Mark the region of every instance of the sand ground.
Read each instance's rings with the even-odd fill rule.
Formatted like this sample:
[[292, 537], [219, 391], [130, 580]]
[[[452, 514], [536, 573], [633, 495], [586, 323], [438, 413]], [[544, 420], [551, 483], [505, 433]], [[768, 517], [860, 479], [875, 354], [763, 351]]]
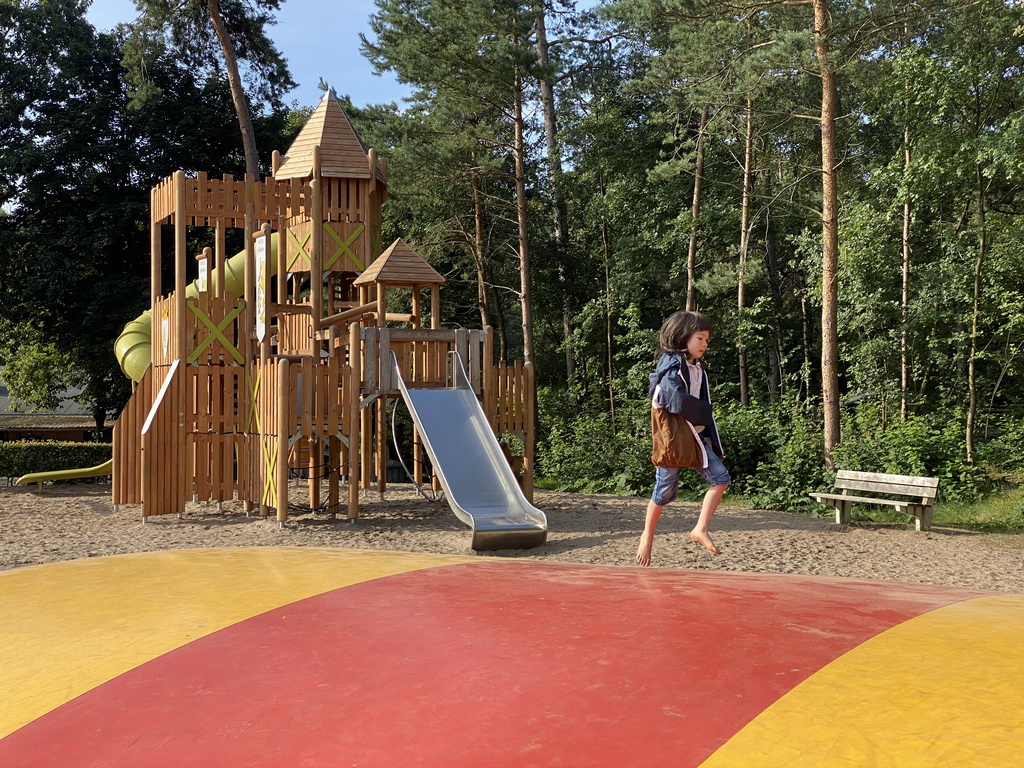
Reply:
[[[43, 487], [0, 487], [0, 570], [71, 559], [168, 549], [238, 546], [311, 546], [471, 555], [469, 530], [453, 515], [445, 501], [425, 501], [408, 485], [390, 486], [384, 501], [376, 491], [363, 493], [360, 518], [355, 521], [295, 510], [283, 528], [272, 518], [246, 515], [239, 501], [222, 505], [188, 504], [185, 516], [152, 517], [143, 525], [140, 506], [127, 505], [114, 512], [107, 484], [72, 484]], [[1024, 593], [1024, 536], [1013, 534], [984, 534], [937, 526], [928, 532], [916, 532], [910, 517], [905, 525], [855, 523], [841, 527], [831, 519], [729, 506], [727, 498], [712, 524], [712, 534], [724, 553], [715, 557], [688, 540], [699, 507], [684, 501], [670, 505], [662, 518], [654, 546], [654, 567], [822, 575], [910, 582]], [[545, 546], [527, 550], [504, 550], [477, 555], [605, 565], [632, 565], [647, 503], [644, 498], [538, 491], [534, 503], [548, 514], [550, 532]], [[295, 481], [290, 498], [300, 498], [299, 481]]]

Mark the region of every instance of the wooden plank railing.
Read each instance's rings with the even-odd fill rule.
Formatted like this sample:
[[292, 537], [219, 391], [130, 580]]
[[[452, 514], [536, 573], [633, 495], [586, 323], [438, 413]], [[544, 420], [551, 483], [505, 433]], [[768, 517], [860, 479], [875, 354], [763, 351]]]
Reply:
[[483, 362], [483, 332], [478, 330], [456, 329], [390, 329], [370, 326], [363, 330], [363, 395], [383, 394], [387, 396], [396, 396], [400, 394], [394, 375], [394, 353], [404, 381], [410, 388], [440, 388], [451, 386], [454, 378], [450, 353], [458, 352], [474, 392], [479, 396], [483, 390], [482, 366]]

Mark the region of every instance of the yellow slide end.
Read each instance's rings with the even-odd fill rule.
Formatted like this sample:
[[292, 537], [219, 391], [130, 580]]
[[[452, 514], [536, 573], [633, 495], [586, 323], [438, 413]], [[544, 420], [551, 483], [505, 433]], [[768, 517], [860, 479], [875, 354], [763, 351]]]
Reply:
[[36, 483], [41, 484], [50, 481], [78, 479], [111, 475], [113, 467], [112, 459], [100, 465], [88, 468], [69, 470], [33, 473], [27, 474], [17, 479], [14, 485], [21, 486]]

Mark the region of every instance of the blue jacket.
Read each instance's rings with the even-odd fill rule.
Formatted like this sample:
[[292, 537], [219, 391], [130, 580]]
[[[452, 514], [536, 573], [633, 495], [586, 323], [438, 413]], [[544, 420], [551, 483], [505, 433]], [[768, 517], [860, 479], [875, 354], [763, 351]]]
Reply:
[[725, 457], [713, 416], [707, 375], [703, 377], [699, 398], [691, 395], [689, 391], [689, 370], [680, 355], [665, 353], [659, 357], [655, 371], [650, 375], [649, 398], [653, 398], [656, 390], [658, 391], [658, 405], [681, 416], [691, 424], [705, 427], [700, 435], [709, 439], [714, 453], [720, 457]]

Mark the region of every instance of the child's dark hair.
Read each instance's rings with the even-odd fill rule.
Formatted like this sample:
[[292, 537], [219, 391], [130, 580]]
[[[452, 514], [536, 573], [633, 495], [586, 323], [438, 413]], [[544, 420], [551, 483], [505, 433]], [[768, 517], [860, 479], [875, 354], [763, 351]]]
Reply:
[[680, 311], [673, 314], [663, 322], [659, 335], [658, 357], [666, 353], [687, 356], [687, 345], [692, 335], [702, 331], [709, 331], [709, 338], [714, 332], [714, 327], [711, 321], [704, 315], [698, 312], [686, 311]]

